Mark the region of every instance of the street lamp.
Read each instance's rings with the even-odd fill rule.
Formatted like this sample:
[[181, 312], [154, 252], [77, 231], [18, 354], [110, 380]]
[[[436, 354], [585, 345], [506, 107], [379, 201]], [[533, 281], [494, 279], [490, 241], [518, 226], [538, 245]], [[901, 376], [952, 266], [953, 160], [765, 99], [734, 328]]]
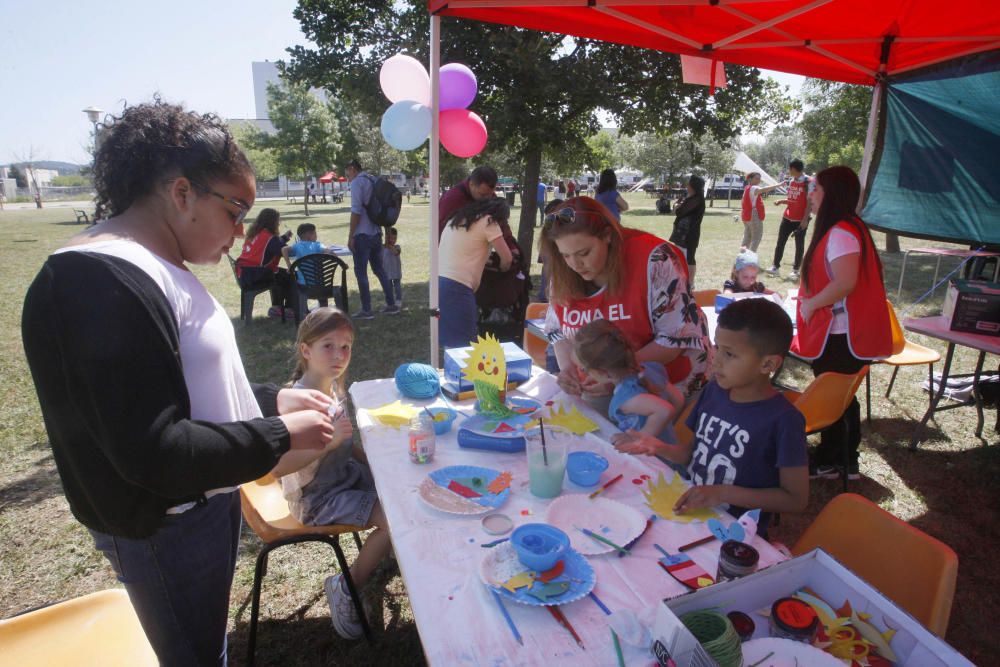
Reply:
[[89, 121], [93, 124], [94, 134], [94, 148], [96, 153], [98, 146], [98, 141], [99, 137], [98, 132], [98, 123], [103, 112], [103, 110], [94, 106], [90, 106], [82, 110], [87, 116]]

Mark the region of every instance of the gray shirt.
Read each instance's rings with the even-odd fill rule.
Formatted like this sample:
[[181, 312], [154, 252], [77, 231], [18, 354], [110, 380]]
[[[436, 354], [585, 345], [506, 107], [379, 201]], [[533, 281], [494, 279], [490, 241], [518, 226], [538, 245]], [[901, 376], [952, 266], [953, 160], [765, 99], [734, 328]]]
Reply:
[[361, 172], [350, 182], [351, 200], [351, 213], [360, 215], [360, 219], [353, 234], [380, 235], [380, 228], [372, 222], [365, 207], [372, 195], [373, 187], [372, 178], [365, 172]]

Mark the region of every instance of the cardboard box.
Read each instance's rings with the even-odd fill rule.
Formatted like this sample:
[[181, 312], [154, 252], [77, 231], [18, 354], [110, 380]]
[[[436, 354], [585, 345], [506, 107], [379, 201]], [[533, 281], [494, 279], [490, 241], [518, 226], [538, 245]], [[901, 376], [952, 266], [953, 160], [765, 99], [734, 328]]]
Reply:
[[[450, 348], [445, 351], [444, 367], [445, 381], [456, 393], [473, 391], [473, 384], [462, 377], [461, 372], [465, 367], [472, 347], [463, 348]], [[501, 344], [505, 357], [508, 380], [508, 384], [519, 384], [528, 380], [531, 375], [531, 358], [517, 344], [506, 342]]]
[[703, 665], [694, 638], [680, 622], [679, 617], [689, 612], [717, 608], [719, 612], [741, 611], [749, 615], [756, 625], [753, 639], [770, 636], [768, 619], [757, 612], [771, 606], [776, 599], [789, 596], [803, 588], [808, 588], [836, 610], [849, 600], [854, 612], [869, 615], [868, 622], [881, 632], [893, 628], [896, 632], [889, 641], [898, 666], [941, 667], [973, 666], [971, 662], [879, 592], [821, 549], [817, 549], [804, 555], [782, 562], [743, 578], [718, 584], [667, 600], [659, 607], [653, 630], [653, 655], [662, 656], [669, 653], [680, 667]]
[[950, 330], [993, 336], [1000, 336], [1000, 284], [984, 281], [962, 280], [950, 280], [942, 313], [950, 320]]

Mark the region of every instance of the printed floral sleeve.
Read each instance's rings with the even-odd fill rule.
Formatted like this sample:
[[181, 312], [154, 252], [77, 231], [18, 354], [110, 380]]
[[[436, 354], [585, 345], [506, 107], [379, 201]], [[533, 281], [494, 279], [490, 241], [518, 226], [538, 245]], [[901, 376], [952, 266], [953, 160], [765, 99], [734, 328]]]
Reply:
[[655, 342], [665, 347], [704, 350], [707, 345], [708, 332], [704, 316], [691, 294], [687, 278], [673, 247], [665, 243], [654, 249], [650, 256], [648, 264], [648, 296], [649, 312]]

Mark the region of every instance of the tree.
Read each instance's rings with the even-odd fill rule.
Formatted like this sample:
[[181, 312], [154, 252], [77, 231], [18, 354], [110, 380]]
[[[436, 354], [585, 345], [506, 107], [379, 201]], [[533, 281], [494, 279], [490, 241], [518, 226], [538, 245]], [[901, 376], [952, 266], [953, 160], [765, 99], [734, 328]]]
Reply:
[[694, 166], [693, 153], [693, 137], [687, 133], [681, 133], [666, 135], [657, 135], [649, 133], [641, 133], [635, 137], [635, 151], [631, 161], [632, 166], [660, 182], [672, 183], [676, 176], [691, 172]]
[[16, 187], [21, 188], [28, 188], [27, 179], [24, 173], [24, 171], [15, 164], [12, 164], [9, 169], [10, 177], [15, 180]]
[[[591, 155], [586, 139], [601, 130], [602, 113], [611, 117], [626, 134], [687, 130], [698, 135], [708, 132], [725, 139], [733, 136], [756, 115], [765, 114], [772, 122], [781, 119], [785, 102], [771, 98], [772, 86], [754, 68], [726, 67], [729, 86], [710, 97], [708, 88], [682, 84], [678, 55], [506, 26], [443, 17], [441, 62], [463, 62], [477, 74], [479, 92], [472, 108], [484, 118], [490, 134], [490, 150], [504, 149], [521, 158], [524, 191], [531, 191], [538, 182], [544, 154], [557, 164], [583, 165]], [[294, 13], [307, 39], [316, 45], [289, 48], [291, 58], [285, 69], [294, 79], [335, 91], [337, 97], [350, 98], [377, 116], [388, 106], [379, 89], [378, 70], [385, 59], [403, 50], [427, 63], [428, 14], [425, 1], [405, 0], [358, 3], [353, 0], [301, 0]], [[534, 197], [524, 199], [517, 238], [524, 252], [530, 256], [537, 216]]]
[[58, 187], [81, 187], [91, 185], [91, 181], [81, 174], [58, 175], [52, 179], [52, 185]]
[[280, 171], [279, 161], [273, 148], [264, 148], [256, 138], [260, 130], [251, 125], [242, 125], [233, 128], [233, 137], [243, 150], [254, 169], [257, 179], [261, 181], [270, 181], [278, 178]]
[[[249, 145], [257, 149], [272, 151], [282, 172], [287, 175], [301, 174], [305, 183], [312, 174], [321, 174], [332, 165], [340, 148], [338, 122], [332, 106], [319, 101], [310, 91], [306, 85], [285, 81], [281, 85], [269, 84], [267, 90], [269, 118], [277, 131], [272, 135], [257, 130], [248, 133]], [[305, 214], [309, 215], [308, 196], [304, 196]]]
[[[706, 135], [697, 142], [694, 148], [696, 169], [710, 179], [714, 183], [721, 176], [730, 172], [735, 156], [735, 150], [726, 142], [721, 142], [713, 137]], [[710, 195], [710, 206], [714, 206], [714, 195], [715, 189], [713, 185]]]
[[796, 126], [785, 125], [777, 127], [768, 134], [762, 142], [755, 142], [744, 145], [743, 149], [751, 159], [772, 175], [776, 175], [786, 168], [792, 159], [806, 160], [805, 138], [801, 129]]

